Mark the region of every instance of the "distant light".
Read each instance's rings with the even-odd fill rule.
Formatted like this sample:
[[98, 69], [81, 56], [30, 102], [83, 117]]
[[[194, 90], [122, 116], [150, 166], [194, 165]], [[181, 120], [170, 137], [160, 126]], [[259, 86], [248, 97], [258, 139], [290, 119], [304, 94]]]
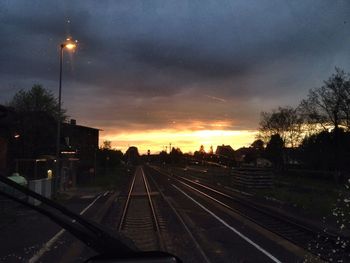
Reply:
[[14, 137], [16, 139], [20, 138], [20, 134], [15, 134]]
[[76, 151], [61, 151], [61, 154], [76, 154]]
[[52, 179], [53, 173], [51, 169], [50, 169], [48, 170], [47, 171], [47, 175], [48, 179]]
[[42, 159], [36, 159], [35, 162], [45, 162], [48, 160], [44, 158], [40, 158]]

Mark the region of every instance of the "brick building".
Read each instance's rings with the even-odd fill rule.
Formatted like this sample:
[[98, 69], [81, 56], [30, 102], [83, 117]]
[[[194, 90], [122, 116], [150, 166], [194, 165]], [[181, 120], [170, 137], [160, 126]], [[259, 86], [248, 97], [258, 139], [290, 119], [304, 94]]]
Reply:
[[18, 137], [15, 126], [15, 113], [13, 109], [2, 105], [0, 105], [0, 174], [3, 175], [7, 175], [9, 172], [9, 168], [8, 163], [10, 156], [10, 151], [9, 147], [17, 138]]
[[76, 179], [79, 183], [83, 183], [90, 179], [91, 177], [95, 175], [96, 169], [96, 154], [98, 149], [99, 135], [99, 129], [94, 128], [80, 125], [77, 125], [75, 120], [71, 120], [70, 123], [62, 123], [62, 130], [61, 155], [63, 160], [66, 159], [72, 159], [77, 161], [77, 175]]
[[[0, 173], [7, 176], [16, 171], [24, 175], [29, 179], [38, 179], [47, 177], [49, 170], [55, 171], [54, 163], [56, 156], [56, 140], [57, 124], [56, 120], [44, 112], [32, 112], [17, 114], [13, 109], [0, 105]], [[61, 128], [61, 174], [67, 177], [69, 184], [74, 186], [76, 182], [84, 182], [90, 178], [95, 174], [96, 164], [96, 151], [98, 150], [99, 130], [97, 129], [76, 124], [74, 119], [69, 123], [62, 123]]]

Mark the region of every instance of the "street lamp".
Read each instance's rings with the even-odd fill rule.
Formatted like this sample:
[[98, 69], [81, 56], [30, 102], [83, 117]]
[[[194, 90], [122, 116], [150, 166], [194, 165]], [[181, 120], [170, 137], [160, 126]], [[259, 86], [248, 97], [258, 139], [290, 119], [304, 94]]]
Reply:
[[62, 85], [62, 71], [63, 57], [63, 53], [64, 49], [66, 49], [73, 52], [77, 45], [77, 41], [73, 41], [69, 38], [67, 38], [66, 41], [61, 44], [60, 45], [60, 55], [59, 82], [59, 86], [58, 107], [58, 114], [57, 127], [56, 156], [57, 174], [55, 182], [56, 182], [56, 189], [54, 190], [57, 190], [57, 184], [59, 183], [61, 174], [60, 171], [60, 144], [61, 124], [61, 105]]

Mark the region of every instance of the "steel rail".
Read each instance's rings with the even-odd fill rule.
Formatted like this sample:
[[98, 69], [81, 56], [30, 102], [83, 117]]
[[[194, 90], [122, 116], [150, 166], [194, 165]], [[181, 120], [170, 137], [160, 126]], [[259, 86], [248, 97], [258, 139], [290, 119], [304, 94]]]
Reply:
[[159, 224], [157, 217], [152, 200], [151, 195], [149, 189], [148, 181], [147, 180], [144, 173], [143, 168], [141, 168], [142, 175], [146, 190], [147, 195], [149, 202], [150, 207], [152, 212], [153, 219], [155, 228], [158, 233], [160, 233], [160, 229]]
[[150, 189], [148, 181], [143, 169], [142, 167], [141, 170], [148, 198], [150, 206], [152, 212], [153, 218], [154, 223], [158, 238], [159, 244], [161, 250], [164, 250], [165, 248], [163, 237], [162, 237], [158, 219], [153, 203], [151, 196], [151, 193], [149, 189]]
[[129, 205], [131, 197], [131, 194], [133, 190], [135, 182], [136, 177], [136, 173], [135, 172], [134, 177], [132, 183], [130, 187], [130, 188], [126, 202], [124, 207], [123, 212], [118, 229], [118, 231], [121, 231], [123, 227], [123, 223], [124, 223], [127, 212]]

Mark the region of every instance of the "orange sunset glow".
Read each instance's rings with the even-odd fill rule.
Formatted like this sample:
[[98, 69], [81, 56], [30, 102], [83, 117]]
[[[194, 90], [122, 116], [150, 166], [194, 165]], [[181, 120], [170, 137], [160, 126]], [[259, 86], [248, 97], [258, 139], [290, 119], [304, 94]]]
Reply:
[[148, 149], [153, 153], [158, 153], [163, 150], [169, 149], [169, 145], [171, 142], [171, 147], [178, 147], [184, 152], [193, 152], [199, 149], [200, 145], [204, 145], [207, 152], [212, 144], [215, 151], [217, 145], [227, 144], [231, 145], [234, 149], [245, 146], [249, 146], [253, 141], [258, 131], [248, 130], [186, 130], [164, 129], [162, 130], [153, 130], [141, 132], [142, 131], [121, 132], [111, 130], [103, 132], [101, 132], [100, 139], [100, 145], [106, 140], [112, 141], [112, 147], [121, 150], [125, 152], [129, 146], [137, 146], [141, 154], [146, 153]]
[[350, 0], [263, 0], [201, 1], [127, 0], [111, 1], [85, 0], [0, 0], [0, 228], [0, 262], [23, 263], [100, 262], [191, 262], [195, 263], [268, 262], [350, 262]]

